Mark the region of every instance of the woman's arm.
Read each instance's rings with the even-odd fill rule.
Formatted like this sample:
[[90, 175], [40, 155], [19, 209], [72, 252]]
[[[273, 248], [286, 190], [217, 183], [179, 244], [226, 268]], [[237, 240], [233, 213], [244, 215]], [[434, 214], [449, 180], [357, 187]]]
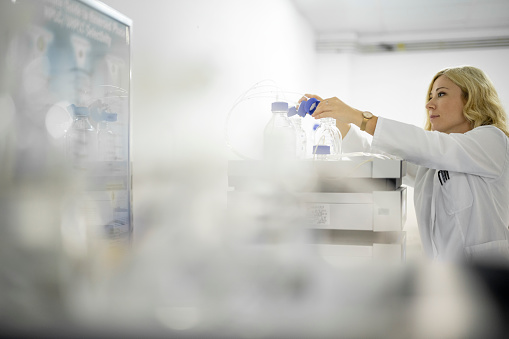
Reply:
[[403, 123], [383, 118], [379, 118], [372, 144], [373, 150], [381, 151], [398, 156], [410, 162], [429, 168], [442, 169], [488, 177], [497, 178], [505, 168], [508, 156], [508, 138], [504, 133], [494, 126], [482, 126], [463, 134], [459, 133], [448, 134], [444, 133], [427, 131], [413, 125]]
[[358, 128], [354, 126], [350, 126], [348, 133], [345, 135], [343, 135], [342, 148], [342, 153], [353, 153], [358, 152], [371, 153], [371, 145], [372, 137], [365, 133], [361, 132]]
[[[508, 160], [508, 138], [504, 133], [494, 126], [482, 126], [466, 133], [453, 133], [449, 134], [437, 132], [426, 131], [421, 128], [387, 119], [379, 119], [375, 116], [367, 122], [365, 131], [374, 136], [372, 145], [372, 149], [394, 155], [421, 166], [437, 169], [442, 169], [494, 178], [498, 177], [502, 172]], [[312, 116], [316, 118], [331, 117], [343, 123], [352, 123], [358, 126], [362, 125], [363, 117], [362, 111], [349, 106], [335, 97], [322, 100]]]

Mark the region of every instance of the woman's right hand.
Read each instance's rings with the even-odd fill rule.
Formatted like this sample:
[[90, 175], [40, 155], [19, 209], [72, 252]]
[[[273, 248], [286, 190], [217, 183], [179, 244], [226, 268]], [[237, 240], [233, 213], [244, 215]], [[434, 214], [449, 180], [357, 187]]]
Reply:
[[304, 95], [298, 102], [299, 104], [304, 101], [306, 101], [312, 98], [316, 99], [320, 101], [324, 100], [320, 97], [321, 96], [310, 94], [304, 94]]
[[[343, 138], [344, 138], [349, 131], [351, 126], [350, 127], [350, 123], [345, 123], [339, 120], [336, 120], [336, 125], [337, 127], [340, 131]], [[304, 101], [306, 101], [312, 98], [316, 99], [322, 102], [323, 100], [320, 96], [312, 94], [304, 94], [304, 96], [299, 100], [299, 104]]]

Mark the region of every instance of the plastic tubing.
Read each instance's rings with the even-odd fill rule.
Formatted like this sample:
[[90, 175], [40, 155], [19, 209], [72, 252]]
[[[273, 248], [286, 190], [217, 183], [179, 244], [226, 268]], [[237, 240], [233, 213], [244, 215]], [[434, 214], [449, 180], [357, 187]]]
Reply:
[[273, 80], [267, 79], [256, 83], [238, 97], [235, 101], [228, 113], [225, 121], [224, 132], [226, 142], [229, 149], [236, 155], [245, 160], [256, 160], [250, 157], [249, 157], [236, 149], [231, 143], [229, 135], [229, 123], [235, 109], [239, 104], [247, 100], [258, 98], [269, 98], [274, 100], [272, 101], [284, 101], [289, 102], [286, 99], [286, 95], [291, 94], [300, 94], [296, 92], [291, 92], [283, 91]]

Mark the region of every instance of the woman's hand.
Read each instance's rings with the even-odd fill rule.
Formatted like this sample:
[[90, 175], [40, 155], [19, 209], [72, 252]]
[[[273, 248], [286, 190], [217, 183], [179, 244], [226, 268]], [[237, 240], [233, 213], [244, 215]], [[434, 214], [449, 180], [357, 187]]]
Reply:
[[357, 125], [360, 125], [362, 121], [362, 112], [346, 104], [336, 97], [335, 97], [322, 100], [312, 115], [315, 119], [318, 119], [326, 117], [331, 117], [335, 119], [339, 122], [346, 123], [353, 123]]
[[[309, 99], [314, 98], [321, 101], [312, 115], [315, 119], [319, 119], [329, 117], [336, 119], [336, 125], [341, 132], [344, 139], [350, 128], [350, 124], [352, 123], [360, 127], [364, 119], [363, 112], [348, 105], [336, 97], [324, 99], [316, 95], [306, 94], [298, 101], [300, 103]], [[378, 118], [375, 116], [369, 120], [366, 126], [365, 132], [374, 135]]]
[[[345, 123], [340, 120], [336, 119], [336, 126], [340, 131], [343, 138], [346, 136], [350, 129], [350, 123]], [[300, 103], [307, 100], [311, 98], [314, 98], [320, 101], [320, 102], [319, 106], [323, 101], [323, 100], [320, 96], [311, 94], [306, 94], [299, 100], [299, 104]], [[332, 99], [328, 99], [326, 100], [330, 100]]]

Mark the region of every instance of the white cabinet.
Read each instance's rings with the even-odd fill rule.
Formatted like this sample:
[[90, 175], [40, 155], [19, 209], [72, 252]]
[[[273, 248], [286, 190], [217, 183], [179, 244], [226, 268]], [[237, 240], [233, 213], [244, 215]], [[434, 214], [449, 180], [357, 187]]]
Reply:
[[[357, 157], [338, 161], [298, 161], [275, 164], [258, 161], [230, 161], [228, 172], [228, 204], [230, 211], [248, 210], [260, 205], [255, 202], [263, 198], [265, 206], [271, 193], [293, 202], [299, 217], [288, 221], [304, 227], [309, 233], [308, 241], [328, 261], [335, 262], [340, 261], [372, 259], [405, 260], [405, 234], [404, 229], [407, 207], [406, 187], [401, 185], [405, 170], [405, 162], [400, 160], [386, 159], [374, 155]], [[285, 207], [271, 209], [271, 213], [284, 213]], [[285, 219], [281, 218], [279, 222], [284, 223]], [[279, 203], [276, 198], [272, 204]]]

